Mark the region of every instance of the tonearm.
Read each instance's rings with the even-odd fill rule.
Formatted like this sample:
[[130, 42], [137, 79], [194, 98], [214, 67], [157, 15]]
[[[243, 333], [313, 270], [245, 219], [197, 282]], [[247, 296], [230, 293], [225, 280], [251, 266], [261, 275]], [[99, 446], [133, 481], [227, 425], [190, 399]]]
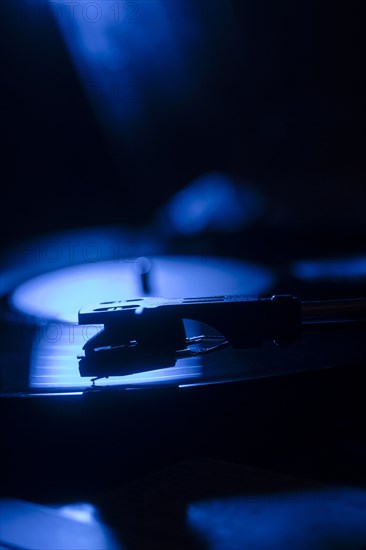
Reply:
[[[79, 369], [81, 376], [99, 378], [125, 375], [174, 366], [178, 359], [188, 358], [217, 351], [229, 345], [233, 348], [259, 348], [265, 340], [271, 340], [278, 346], [288, 345], [301, 336], [302, 330], [340, 325], [338, 323], [363, 323], [366, 319], [366, 299], [304, 302], [294, 296], [276, 295], [270, 298], [258, 298], [243, 296], [217, 296], [197, 298], [166, 299], [149, 297], [102, 303], [79, 311], [79, 324], [105, 325], [96, 335], [86, 342], [83, 348], [85, 355], [79, 358]], [[214, 335], [198, 335], [187, 339], [183, 319], [196, 320], [211, 326], [217, 331]]]

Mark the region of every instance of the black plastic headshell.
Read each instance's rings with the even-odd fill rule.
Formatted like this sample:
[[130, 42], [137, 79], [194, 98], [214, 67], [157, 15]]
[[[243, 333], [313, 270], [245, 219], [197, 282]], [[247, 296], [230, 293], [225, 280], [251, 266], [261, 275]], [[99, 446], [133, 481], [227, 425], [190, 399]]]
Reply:
[[[79, 315], [79, 324], [104, 325], [104, 329], [86, 343], [84, 347], [85, 357], [80, 357], [79, 368], [81, 376], [92, 376], [96, 378], [111, 376], [121, 376], [138, 372], [173, 366], [177, 359], [214, 351], [228, 345], [237, 348], [259, 347], [264, 339], [270, 338], [279, 342], [289, 342], [299, 334], [301, 323], [301, 301], [290, 296], [275, 296], [269, 299], [261, 299], [243, 296], [215, 296], [213, 297], [172, 299], [154, 298], [139, 298], [122, 301], [106, 302], [80, 310]], [[183, 319], [193, 319], [210, 325], [222, 335], [218, 337], [206, 337], [186, 338]], [[214, 345], [193, 351], [188, 347], [192, 344], [205, 343], [209, 341]]]

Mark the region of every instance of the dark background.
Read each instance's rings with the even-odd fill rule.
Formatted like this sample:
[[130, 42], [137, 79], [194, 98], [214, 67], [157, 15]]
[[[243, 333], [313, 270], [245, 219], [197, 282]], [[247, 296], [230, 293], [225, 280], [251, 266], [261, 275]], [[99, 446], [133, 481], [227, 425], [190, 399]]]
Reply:
[[206, 65], [199, 92], [184, 103], [166, 109], [157, 103], [150, 119], [150, 134], [138, 133], [132, 145], [116, 135], [106, 138], [85, 96], [57, 26], [49, 15], [38, 19], [26, 17], [23, 2], [1, 0], [0, 37], [3, 47], [1, 96], [2, 114], [2, 189], [0, 238], [3, 245], [37, 234], [64, 228], [104, 224], [147, 225], [158, 208], [187, 183], [207, 170], [219, 170], [250, 180], [269, 198], [271, 207], [260, 227], [264, 240], [274, 229], [286, 234], [294, 230], [300, 235], [315, 234], [322, 239], [322, 251], [334, 246], [333, 237], [345, 248], [364, 234], [365, 164], [363, 143], [364, 125], [364, 102], [362, 48], [363, 20], [359, 3], [232, 1], [236, 31], [224, 27], [218, 36], [208, 25], [206, 30], [210, 39]]
[[[37, 21], [22, 14], [23, 2], [0, 0], [0, 39], [4, 52], [1, 68], [2, 139], [0, 243], [5, 247], [41, 234], [69, 228], [109, 224], [144, 226], [152, 221], [158, 209], [181, 188], [205, 171], [218, 170], [251, 182], [266, 197], [269, 205], [263, 218], [245, 232], [215, 242], [214, 253], [253, 257], [260, 261], [289, 261], [294, 257], [363, 254], [366, 230], [365, 215], [364, 99], [362, 42], [364, 21], [360, 3], [232, 0], [236, 32], [227, 27], [218, 35], [208, 26], [209, 45], [206, 66], [198, 93], [168, 109], [156, 101], [150, 115], [150, 133], [138, 132], [130, 144], [118, 132], [107, 134], [99, 124], [87, 99], [56, 24], [49, 16]], [[1, 403], [5, 420], [2, 441], [7, 459], [4, 492], [34, 500], [86, 495], [190, 456], [211, 456], [324, 480], [364, 483], [363, 364], [348, 365], [325, 371], [196, 389], [184, 394], [147, 392], [140, 397], [100, 396], [89, 398], [5, 399]], [[310, 289], [307, 297], [344, 297], [360, 291], [324, 286]], [[306, 293], [303, 288], [290, 287], [286, 277], [276, 290]]]

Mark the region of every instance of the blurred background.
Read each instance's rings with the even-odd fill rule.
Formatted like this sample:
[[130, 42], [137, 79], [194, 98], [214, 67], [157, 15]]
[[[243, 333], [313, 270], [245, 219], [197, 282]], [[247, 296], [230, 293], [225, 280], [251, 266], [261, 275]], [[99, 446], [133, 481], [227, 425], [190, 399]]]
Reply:
[[[2, 158], [3, 191], [0, 240], [7, 247], [35, 236], [72, 228], [111, 225], [146, 227], [160, 236], [175, 238], [169, 249], [181, 253], [179, 246], [206, 233], [203, 247], [210, 253], [225, 253], [258, 259], [265, 262], [311, 255], [326, 256], [361, 252], [365, 235], [364, 89], [362, 83], [362, 19], [358, 4], [279, 1], [275, 3], [232, 0], [167, 0], [115, 1], [16, 0], [2, 3], [0, 39], [6, 54], [2, 62], [2, 133], [6, 138]], [[188, 187], [188, 195], [178, 195]]]
[[[204, 541], [198, 548], [231, 548], [244, 539], [261, 548], [283, 548], [290, 538], [292, 548], [365, 548], [365, 491], [349, 490], [349, 486], [365, 487], [364, 369], [365, 365], [364, 327], [309, 332], [291, 347], [275, 348], [270, 341], [259, 350], [220, 350], [216, 358], [180, 360], [170, 368], [99, 382], [91, 392], [89, 379], [79, 377], [78, 356], [90, 334], [77, 324], [77, 311], [90, 302], [134, 298], [138, 295], [186, 296], [291, 293], [303, 299], [360, 298], [366, 296], [364, 104], [363, 61], [364, 22], [360, 2], [229, 0], [2, 0], [0, 13], [2, 138], [0, 177], [2, 185], [0, 227], [0, 398], [2, 425], [2, 496], [46, 503], [94, 502], [130, 548], [165, 548], [188, 548], [186, 536], [196, 531]], [[1, 548], [77, 548], [75, 541], [85, 542], [79, 548], [125, 548], [75, 521], [88, 516], [95, 529], [102, 521], [93, 520], [90, 505], [50, 510], [0, 498]], [[346, 491], [320, 492], [318, 483], [348, 484]], [[132, 481], [174, 465], [173, 470], [133, 486]], [[212, 496], [241, 496], [214, 506], [204, 504]], [[308, 480], [305, 496], [303, 480], [285, 481], [283, 473]], [[71, 537], [62, 547], [54, 533]]]

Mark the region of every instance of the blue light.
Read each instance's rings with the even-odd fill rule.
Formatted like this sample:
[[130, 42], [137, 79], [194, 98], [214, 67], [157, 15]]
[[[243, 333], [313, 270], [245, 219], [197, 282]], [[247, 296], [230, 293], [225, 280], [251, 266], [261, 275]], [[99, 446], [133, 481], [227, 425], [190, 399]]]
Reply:
[[74, 266], [41, 275], [24, 283], [17, 288], [11, 299], [12, 305], [17, 309], [31, 316], [73, 322], [77, 322], [78, 311], [82, 306], [93, 302], [97, 296], [97, 301], [103, 296], [102, 300], [112, 300], [119, 294], [123, 296], [139, 293], [138, 282], [133, 276], [133, 270], [123, 269], [111, 262], [102, 262], [94, 265], [83, 264], [79, 266]]
[[366, 526], [365, 517], [366, 491], [347, 488], [334, 488], [300, 492], [272, 494], [263, 496], [243, 496], [199, 502], [190, 505], [187, 512], [187, 522], [189, 527], [205, 544], [211, 550], [220, 550], [248, 548], [252, 550], [278, 550], [289, 547], [299, 550], [317, 550], [342, 548], [353, 550], [363, 547], [366, 543]]
[[[102, 327], [77, 326], [77, 315], [80, 308], [90, 303], [135, 298], [142, 294], [139, 276], [138, 262], [123, 262], [105, 261], [91, 264], [87, 263], [50, 272], [34, 278], [20, 285], [11, 297], [12, 306], [23, 313], [39, 319], [39, 336], [34, 345], [31, 361], [30, 376], [30, 387], [44, 390], [83, 389], [91, 385], [89, 379], [80, 377], [77, 358], [87, 340]], [[234, 294], [256, 294], [265, 292], [272, 283], [272, 274], [261, 268], [242, 261], [215, 258], [187, 257], [151, 257], [151, 285], [153, 293], [168, 298], [191, 296]], [[190, 360], [180, 360], [176, 367], [121, 377], [114, 377], [97, 384], [108, 385], [130, 385], [196, 383], [201, 376], [202, 367], [199, 359]]]
[[[205, 27], [209, 21], [216, 26], [231, 16], [230, 3], [226, 0], [222, 0], [212, 8], [209, 3], [186, 0], [165, 1], [161, 0], [128, 1], [124, 0], [81, 0], [69, 2], [62, 0], [48, 0], [49, 8], [60, 29], [87, 94], [103, 121], [123, 132], [133, 123], [143, 119], [152, 101], [166, 108], [172, 102], [179, 105], [186, 99], [195, 95], [201, 85], [201, 75], [205, 66], [207, 39]], [[37, 9], [37, 1], [27, 0], [31, 8]]]
[[154, 234], [143, 231], [138, 232], [125, 228], [112, 227], [91, 227], [80, 229], [76, 229], [48, 234], [20, 243], [9, 250], [0, 258], [1, 267], [0, 288], [0, 295], [4, 295], [13, 291], [18, 285], [39, 275], [81, 264], [93, 264], [112, 259], [116, 263], [129, 263], [135, 261], [138, 256], [155, 253], [163, 248]]
[[[143, 294], [135, 262], [123, 262], [105, 261], [94, 263], [84, 263], [44, 274], [25, 282], [16, 289], [11, 298], [11, 304], [18, 310], [28, 315], [43, 319], [50, 319], [77, 323], [79, 309], [91, 303], [135, 298]], [[265, 292], [272, 283], [272, 274], [262, 268], [241, 261], [216, 258], [186, 257], [152, 257], [151, 280], [152, 294], [168, 298], [206, 295], [239, 294], [259, 294]]]
[[193, 234], [209, 230], [225, 232], [234, 232], [253, 221], [263, 212], [264, 200], [256, 190], [244, 183], [237, 184], [227, 175], [217, 172], [213, 172], [202, 175], [173, 197], [163, 214], [167, 219], [169, 229], [174, 228], [178, 233], [187, 234]]
[[302, 280], [308, 281], [329, 280], [340, 281], [350, 279], [354, 280], [366, 278], [366, 256], [357, 256], [359, 257], [340, 258], [320, 260], [305, 260], [296, 262], [291, 269], [294, 276]]
[[[43, 391], [54, 391], [61, 392], [65, 390], [83, 390], [91, 386], [90, 378], [80, 378], [77, 358], [82, 352], [82, 348], [86, 342], [100, 327], [80, 326], [68, 323], [57, 323], [55, 332], [50, 332], [50, 324], [45, 324], [40, 330], [37, 340], [34, 344], [31, 360], [29, 382], [31, 388]], [[186, 359], [179, 361], [177, 365], [173, 367], [151, 371], [143, 372], [126, 376], [118, 376], [98, 381], [98, 387], [113, 387], [117, 386], [132, 387], [140, 387], [146, 385], [178, 384], [182, 381], [189, 381], [193, 383], [201, 377], [202, 367], [199, 359]]]
[[40, 550], [122, 550], [123, 546], [110, 528], [105, 525], [97, 515], [97, 510], [94, 506], [85, 503], [77, 505], [72, 505], [59, 508], [44, 506], [14, 499], [0, 499], [0, 548], [33, 548]]

